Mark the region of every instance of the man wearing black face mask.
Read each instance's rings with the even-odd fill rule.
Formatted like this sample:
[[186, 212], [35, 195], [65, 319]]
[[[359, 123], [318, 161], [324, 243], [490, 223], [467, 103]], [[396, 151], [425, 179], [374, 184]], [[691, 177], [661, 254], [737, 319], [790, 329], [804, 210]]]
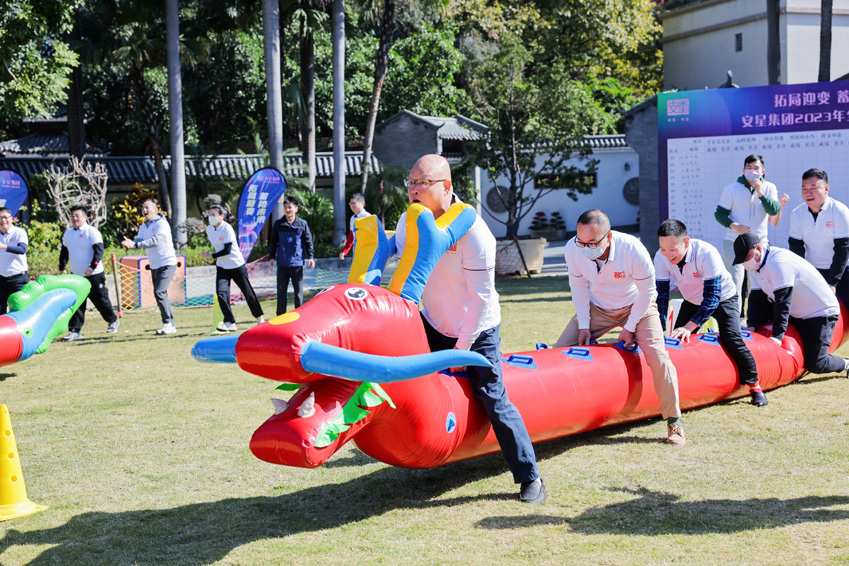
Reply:
[[839, 313], [838, 301], [821, 274], [807, 261], [788, 250], [763, 244], [753, 233], [740, 234], [734, 243], [734, 264], [742, 264], [751, 277], [752, 289], [749, 299], [747, 317], [752, 331], [772, 320], [772, 341], [781, 345], [789, 321], [799, 331], [804, 351], [804, 368], [812, 373], [829, 373], [846, 371], [849, 361], [828, 353]]
[[681, 424], [677, 373], [665, 349], [663, 331], [657, 306], [655, 302], [657, 295], [653, 262], [646, 249], [636, 237], [611, 230], [608, 217], [601, 210], [588, 210], [579, 217], [577, 225], [577, 236], [565, 245], [565, 257], [569, 272], [569, 280], [576, 314], [563, 331], [555, 346], [560, 348], [576, 345], [585, 345], [616, 327], [623, 327], [619, 337], [625, 347], [629, 347], [635, 344], [640, 347], [653, 374], [655, 389], [659, 398], [661, 414], [667, 423], [667, 443], [680, 446], [686, 443]]

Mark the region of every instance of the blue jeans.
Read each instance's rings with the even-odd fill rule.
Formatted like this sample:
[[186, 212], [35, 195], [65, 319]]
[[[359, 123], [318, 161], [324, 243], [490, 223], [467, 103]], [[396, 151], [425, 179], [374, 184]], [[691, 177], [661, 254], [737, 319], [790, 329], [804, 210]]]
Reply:
[[[531, 440], [518, 410], [509, 400], [503, 383], [500, 344], [500, 324], [481, 333], [469, 349], [480, 354], [493, 363], [493, 367], [467, 366], [468, 373], [475, 396], [483, 406], [488, 416], [499, 444], [516, 483], [531, 481], [540, 477]], [[435, 329], [422, 317], [431, 351], [453, 349], [457, 339], [445, 336]]]

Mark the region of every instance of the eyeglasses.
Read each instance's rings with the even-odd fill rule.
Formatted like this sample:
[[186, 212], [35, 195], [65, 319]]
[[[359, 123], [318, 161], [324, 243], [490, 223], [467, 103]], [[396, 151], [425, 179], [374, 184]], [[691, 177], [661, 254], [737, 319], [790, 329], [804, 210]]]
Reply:
[[1, 217], [0, 215], [0, 220], [12, 221], [12, 217], [7, 215], [2, 215]]
[[441, 182], [448, 181], [449, 179], [428, 180], [424, 179], [421, 180], [405, 179], [404, 184], [406, 188], [426, 188], [431, 186], [436, 183]]
[[576, 235], [574, 241], [577, 246], [583, 248], [598, 248], [606, 238], [610, 231], [610, 229], [607, 233], [598, 240], [594, 242], [584, 242], [580, 241]]

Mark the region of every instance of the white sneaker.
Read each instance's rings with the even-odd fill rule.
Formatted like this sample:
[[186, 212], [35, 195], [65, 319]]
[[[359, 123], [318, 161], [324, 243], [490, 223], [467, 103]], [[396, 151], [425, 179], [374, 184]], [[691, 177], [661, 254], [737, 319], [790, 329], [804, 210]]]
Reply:
[[177, 332], [177, 330], [173, 323], [165, 323], [162, 328], [156, 331], [156, 334], [159, 335], [173, 334]]
[[260, 316], [256, 318], [256, 320], [257, 324], [261, 324], [265, 322], [265, 320], [264, 315], [260, 315]]
[[223, 322], [217, 326], [216, 330], [220, 332], [232, 332], [238, 330], [235, 322], [231, 323]]
[[68, 342], [77, 340], [83, 338], [83, 337], [80, 332], [72, 331], [62, 339], [64, 340], [62, 341]]
[[107, 329], [107, 333], [117, 333], [118, 329], [120, 325], [120, 320], [117, 320], [109, 324]]

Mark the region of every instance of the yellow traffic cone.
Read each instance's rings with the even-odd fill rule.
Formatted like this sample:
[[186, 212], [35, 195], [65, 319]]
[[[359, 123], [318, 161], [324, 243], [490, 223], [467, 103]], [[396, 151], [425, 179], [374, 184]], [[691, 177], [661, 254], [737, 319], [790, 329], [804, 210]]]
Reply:
[[222, 311], [216, 295], [214, 293], [213, 298], [213, 328], [214, 332], [219, 325], [223, 323], [224, 319], [223, 313]]
[[6, 405], [0, 405], [0, 521], [7, 520], [31, 514], [46, 509], [46, 507], [35, 504], [28, 500], [14, 434], [12, 430], [10, 417]]

